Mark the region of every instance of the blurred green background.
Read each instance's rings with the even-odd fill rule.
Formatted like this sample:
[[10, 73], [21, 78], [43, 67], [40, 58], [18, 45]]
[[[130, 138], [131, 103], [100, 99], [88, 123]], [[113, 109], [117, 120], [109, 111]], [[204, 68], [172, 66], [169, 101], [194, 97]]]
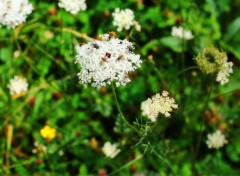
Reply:
[[[108, 174], [119, 175], [135, 175], [139, 174], [168, 176], [174, 174], [187, 176], [196, 175], [240, 175], [240, 127], [239, 123], [240, 111], [240, 72], [239, 68], [240, 60], [240, 0], [180, 0], [176, 1], [166, 0], [109, 0], [93, 1], [87, 0], [87, 10], [80, 12], [76, 15], [72, 15], [57, 6], [58, 1], [44, 1], [30, 0], [34, 7], [33, 13], [28, 16], [26, 23], [14, 29], [0, 28], [0, 119], [0, 175], [58, 175], [101, 175], [104, 169]], [[138, 129], [147, 128], [142, 135], [137, 134], [124, 124], [119, 116], [110, 86], [99, 89], [89, 87], [85, 88], [78, 83], [77, 74], [80, 70], [80, 66], [75, 63], [75, 44], [86, 42], [84, 33], [93, 38], [98, 35], [112, 31], [116, 31], [111, 14], [117, 6], [122, 9], [128, 8], [134, 11], [135, 18], [141, 26], [141, 33], [133, 29], [118, 33], [119, 38], [126, 38], [135, 44], [135, 53], [140, 54], [143, 62], [140, 69], [131, 74], [131, 82], [125, 86], [116, 88], [121, 108], [129, 123], [135, 124]], [[229, 84], [222, 86], [216, 83], [212, 87], [210, 76], [202, 74], [198, 69], [187, 69], [196, 65], [193, 59], [202, 49], [212, 44], [228, 53], [228, 59], [234, 63], [234, 73], [230, 75]], [[163, 90], [168, 90], [180, 106], [171, 119], [160, 117], [154, 126], [146, 118], [142, 117], [140, 108], [141, 102]], [[7, 86], [10, 80], [15, 75], [22, 75], [27, 78], [29, 85], [29, 90], [27, 94], [17, 99], [12, 99]], [[213, 132], [218, 129], [222, 129], [229, 143], [219, 150], [208, 149], [206, 144], [207, 134]], [[172, 26], [181, 26], [193, 32], [194, 39], [187, 41], [170, 36]], [[114, 159], [109, 159], [101, 152], [101, 148], [106, 141], [119, 144], [121, 151]], [[40, 131], [47, 124], [56, 130], [58, 135], [51, 141], [47, 141], [41, 136]], [[34, 140], [47, 147], [47, 153], [33, 153]], [[210, 99], [205, 103], [211, 87], [212, 93]], [[201, 133], [202, 118], [205, 122]]]

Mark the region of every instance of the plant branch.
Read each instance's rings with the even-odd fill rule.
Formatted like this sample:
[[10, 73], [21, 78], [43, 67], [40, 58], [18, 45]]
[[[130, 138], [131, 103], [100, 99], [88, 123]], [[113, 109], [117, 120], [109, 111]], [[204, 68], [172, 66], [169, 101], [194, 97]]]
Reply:
[[127, 125], [132, 129], [139, 134], [140, 134], [140, 131], [128, 122], [124, 116], [119, 105], [119, 104], [116, 93], [115, 88], [112, 82], [112, 89], [114, 96], [114, 97], [116, 104], [117, 108], [122, 119], [125, 123]]
[[178, 175], [174, 170], [170, 162], [162, 156], [154, 149], [151, 151], [161, 160], [171, 169], [172, 173], [176, 176], [178, 176]]

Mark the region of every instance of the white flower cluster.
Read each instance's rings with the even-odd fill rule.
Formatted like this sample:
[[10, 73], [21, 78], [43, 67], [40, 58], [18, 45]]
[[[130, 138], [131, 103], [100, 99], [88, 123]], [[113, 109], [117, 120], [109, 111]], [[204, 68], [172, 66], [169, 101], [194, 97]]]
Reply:
[[75, 14], [76, 14], [80, 11], [85, 11], [87, 7], [85, 0], [59, 0], [58, 6], [61, 8], [63, 8], [67, 11], [74, 15]]
[[34, 143], [35, 148], [32, 150], [32, 153], [37, 154], [46, 153], [47, 151], [47, 147], [44, 145], [38, 143], [40, 142], [36, 141]]
[[[139, 27], [140, 25], [134, 20], [135, 16], [134, 18], [134, 13], [133, 11], [129, 9], [121, 10], [118, 8], [116, 8], [114, 12], [112, 13], [113, 19], [114, 17], [113, 24], [115, 26], [117, 26], [117, 31], [120, 32], [124, 29], [127, 30], [129, 30], [131, 26], [136, 25], [134, 26]], [[135, 28], [137, 29], [139, 28]], [[139, 30], [141, 30], [140, 28]]]
[[11, 79], [9, 84], [8, 85], [9, 90], [10, 88], [10, 93], [12, 96], [17, 94], [21, 94], [27, 91], [28, 89], [28, 84], [26, 78], [16, 75], [15, 75], [13, 79]]
[[115, 144], [111, 144], [110, 142], [106, 142], [105, 144], [104, 142], [104, 145], [102, 149], [103, 153], [108, 157], [110, 158], [114, 158], [121, 150], [117, 148], [117, 145]]
[[147, 116], [152, 122], [155, 122], [158, 115], [160, 113], [168, 117], [172, 114], [169, 113], [174, 109], [178, 108], [178, 106], [179, 105], [175, 104], [175, 100], [172, 98], [168, 97], [169, 93], [167, 91], [163, 91], [161, 95], [159, 93], [152, 97], [153, 98], [148, 98], [146, 101], [142, 102], [141, 106], [142, 114], [143, 116]]
[[208, 134], [208, 141], [207, 139], [206, 143], [208, 147], [208, 148], [212, 149], [210, 148], [220, 149], [218, 148], [225, 146], [223, 145], [227, 143], [227, 139], [226, 141], [224, 134], [220, 133], [222, 132], [218, 130], [216, 132], [212, 134]]
[[27, 1], [29, 0], [1, 0], [0, 3], [0, 24], [5, 25], [9, 28], [14, 28], [22, 23], [26, 21], [27, 15], [28, 15], [32, 12], [33, 8], [31, 4]]
[[115, 37], [111, 33], [105, 34], [100, 36], [101, 40], [98, 40], [90, 42], [81, 46], [76, 46], [76, 50], [77, 54], [76, 59], [76, 63], [79, 63], [81, 65], [82, 69], [80, 73], [78, 73], [79, 81], [82, 84], [86, 87], [89, 83], [94, 87], [106, 86], [106, 84], [111, 84], [111, 82], [115, 82], [116, 86], [123, 85], [131, 81], [128, 77], [128, 73], [133, 71], [139, 67], [141, 63], [140, 56], [133, 53], [134, 48], [131, 42], [125, 39], [121, 40]]
[[229, 77], [231, 72], [232, 74], [233, 72], [233, 68], [232, 70], [233, 63], [231, 62], [227, 62], [227, 57], [225, 58], [226, 62], [222, 65], [222, 67], [218, 73], [217, 74], [216, 80], [218, 83], [219, 81], [221, 85], [223, 85], [229, 82], [228, 76]]
[[172, 27], [171, 35], [175, 37], [177, 37], [181, 39], [189, 40], [194, 38], [194, 37], [191, 31], [186, 30], [182, 27], [174, 27], [176, 26]]

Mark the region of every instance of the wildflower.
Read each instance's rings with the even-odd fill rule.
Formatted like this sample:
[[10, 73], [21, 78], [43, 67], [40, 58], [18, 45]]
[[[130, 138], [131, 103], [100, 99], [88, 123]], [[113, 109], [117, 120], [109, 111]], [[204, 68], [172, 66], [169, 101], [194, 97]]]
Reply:
[[141, 106], [142, 114], [143, 116], [147, 116], [152, 122], [155, 122], [157, 117], [159, 113], [163, 114], [166, 117], [170, 117], [170, 112], [174, 109], [178, 108], [178, 105], [176, 104], [174, 99], [169, 97], [168, 96], [169, 93], [167, 91], [163, 91], [161, 95], [159, 93], [154, 96], [151, 98], [149, 98], [143, 102], [142, 102]]
[[116, 144], [111, 144], [110, 142], [106, 142], [103, 147], [102, 150], [105, 155], [110, 158], [114, 158], [120, 151], [120, 149], [118, 149]]
[[95, 137], [92, 137], [89, 142], [92, 149], [97, 150], [99, 150], [99, 144]]
[[40, 135], [41, 133], [42, 137], [49, 141], [50, 141], [56, 137], [56, 129], [55, 128], [51, 128], [49, 125], [45, 125], [44, 128], [43, 127], [40, 131]]
[[[117, 31], [120, 32], [124, 29], [127, 30], [129, 30], [131, 26], [137, 25], [138, 24], [134, 19], [134, 13], [133, 11], [129, 9], [121, 10], [118, 8], [117, 7], [113, 13], [112, 12], [113, 19], [114, 17], [113, 21], [113, 25], [116, 26], [117, 26]], [[139, 28], [138, 26], [137, 28]]]
[[135, 21], [134, 25], [136, 30], [136, 31], [141, 32], [141, 25], [137, 22]]
[[23, 95], [27, 92], [28, 88], [28, 84], [26, 78], [16, 75], [15, 75], [13, 79], [11, 79], [9, 84], [7, 85], [10, 90], [10, 93], [13, 98], [15, 98], [19, 97]]
[[175, 37], [177, 37], [181, 39], [189, 40], [194, 38], [194, 37], [191, 31], [186, 30], [182, 27], [174, 27], [176, 26], [172, 27], [171, 35]]
[[0, 24], [5, 25], [9, 28], [14, 28], [22, 23], [26, 21], [27, 15], [31, 14], [31, 13], [33, 9], [32, 5], [27, 1], [29, 0], [1, 0], [0, 3]]
[[21, 52], [18, 50], [14, 51], [13, 54], [14, 58], [18, 58], [20, 56]]
[[54, 33], [48, 30], [47, 29], [44, 33], [44, 37], [49, 40], [53, 39], [54, 37]]
[[218, 130], [216, 132], [212, 134], [208, 134], [208, 141], [207, 139], [206, 143], [209, 149], [214, 148], [219, 149], [220, 147], [224, 147], [222, 146], [227, 143], [227, 139], [226, 141], [224, 134], [220, 133], [222, 132]]
[[223, 85], [227, 83], [229, 81], [228, 78], [231, 72], [232, 74], [233, 72], [233, 68], [232, 70], [233, 63], [231, 62], [227, 62], [227, 56], [225, 52], [221, 51], [220, 51], [216, 48], [212, 46], [211, 46], [202, 50], [195, 59], [199, 67], [202, 72], [208, 74], [215, 73], [217, 74], [216, 79], [216, 81]]
[[231, 62], [225, 62], [225, 64], [223, 64], [222, 68], [217, 74], [216, 80], [218, 83], [219, 81], [221, 85], [223, 85], [229, 82], [228, 76], [229, 77], [231, 72], [232, 74], [233, 72], [233, 68], [232, 70], [233, 63]]
[[44, 145], [38, 143], [40, 142], [36, 141], [34, 143], [35, 148], [32, 150], [32, 154], [33, 153], [37, 154], [35, 153], [40, 154], [46, 153], [47, 149], [48, 148]]
[[89, 83], [91, 86], [96, 87], [106, 86], [106, 84], [111, 84], [111, 82], [115, 82], [116, 86], [123, 85], [127, 85], [125, 84], [131, 81], [128, 77], [128, 73], [133, 71], [139, 67], [141, 63], [140, 56], [133, 53], [134, 48], [131, 42], [127, 40], [121, 40], [115, 37], [114, 33], [100, 35], [101, 41], [97, 40], [88, 43], [80, 46], [76, 46], [76, 50], [77, 54], [76, 59], [76, 63], [79, 63], [81, 65], [82, 69], [80, 73], [78, 73], [79, 81], [82, 84], [86, 87]]
[[85, 0], [59, 0], [58, 6], [61, 8], [63, 8], [67, 11], [74, 15], [78, 13], [80, 11], [85, 11], [87, 7]]

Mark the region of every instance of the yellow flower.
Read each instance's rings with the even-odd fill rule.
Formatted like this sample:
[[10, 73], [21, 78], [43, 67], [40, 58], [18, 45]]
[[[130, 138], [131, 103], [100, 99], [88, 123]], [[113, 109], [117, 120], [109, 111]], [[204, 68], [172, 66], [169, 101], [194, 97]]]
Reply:
[[42, 137], [49, 141], [55, 138], [56, 136], [56, 129], [55, 128], [51, 128], [49, 125], [45, 125], [44, 128], [43, 127], [40, 131], [40, 135], [41, 133]]

